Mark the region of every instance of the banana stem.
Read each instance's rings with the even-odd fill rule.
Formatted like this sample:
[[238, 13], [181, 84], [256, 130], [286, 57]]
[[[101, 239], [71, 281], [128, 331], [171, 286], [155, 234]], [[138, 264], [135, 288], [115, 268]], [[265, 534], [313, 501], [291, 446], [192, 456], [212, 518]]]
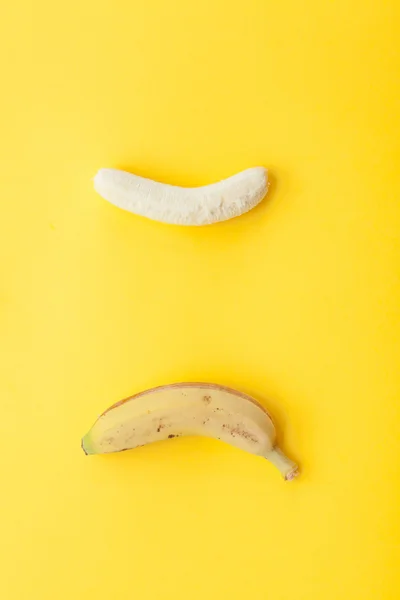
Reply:
[[281, 450], [277, 445], [272, 450], [265, 455], [265, 456], [282, 474], [285, 480], [289, 481], [295, 478], [298, 474], [298, 468], [297, 464], [290, 460]]

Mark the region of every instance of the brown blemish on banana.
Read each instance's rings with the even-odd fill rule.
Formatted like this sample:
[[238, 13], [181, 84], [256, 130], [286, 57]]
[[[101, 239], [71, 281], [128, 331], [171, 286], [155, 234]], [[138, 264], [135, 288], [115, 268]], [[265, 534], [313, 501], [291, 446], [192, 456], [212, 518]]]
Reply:
[[171, 423], [170, 423], [163, 421], [163, 418], [159, 418], [157, 419], [153, 419], [153, 422], [157, 424], [158, 422], [157, 428], [157, 432], [161, 432], [164, 428], [169, 428], [171, 427]]
[[242, 428], [239, 426], [231, 426], [227, 424], [223, 424], [223, 429], [228, 429], [231, 435], [234, 437], [238, 436], [243, 438], [254, 443], [258, 443], [258, 438], [253, 434], [247, 430]]
[[207, 395], [205, 396], [203, 396], [203, 402], [207, 405], [209, 405], [210, 404], [212, 399], [211, 396]]

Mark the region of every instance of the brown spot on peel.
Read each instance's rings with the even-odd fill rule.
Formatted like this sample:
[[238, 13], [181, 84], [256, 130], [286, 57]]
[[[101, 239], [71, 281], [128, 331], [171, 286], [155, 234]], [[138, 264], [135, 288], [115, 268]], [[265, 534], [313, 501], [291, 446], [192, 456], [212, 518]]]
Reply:
[[234, 427], [230, 426], [227, 424], [223, 424], [223, 429], [228, 429], [231, 435], [234, 437], [238, 436], [243, 438], [254, 443], [258, 443], [258, 438], [253, 434], [247, 430], [242, 428], [239, 426]]

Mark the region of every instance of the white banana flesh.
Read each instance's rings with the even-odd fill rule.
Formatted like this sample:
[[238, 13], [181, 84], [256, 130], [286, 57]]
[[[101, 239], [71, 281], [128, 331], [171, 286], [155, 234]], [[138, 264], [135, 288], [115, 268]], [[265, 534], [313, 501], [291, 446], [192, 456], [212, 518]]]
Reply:
[[153, 388], [121, 401], [112, 406], [102, 414], [82, 440], [82, 447], [86, 454], [103, 454], [121, 451], [160, 441], [182, 436], [204, 436], [217, 439], [248, 452], [268, 459], [278, 468], [286, 480], [292, 480], [298, 473], [297, 465], [285, 456], [276, 444], [276, 434], [273, 422], [267, 411], [253, 398], [243, 393], [220, 385], [201, 383], [180, 383]]
[[268, 173], [264, 167], [254, 167], [246, 170], [219, 182], [202, 187], [190, 188], [179, 187], [161, 183], [123, 171], [114, 169], [100, 169], [94, 179], [95, 190], [106, 200], [118, 207], [144, 217], [169, 224], [199, 226], [227, 220], [249, 211], [262, 201], [268, 190]]

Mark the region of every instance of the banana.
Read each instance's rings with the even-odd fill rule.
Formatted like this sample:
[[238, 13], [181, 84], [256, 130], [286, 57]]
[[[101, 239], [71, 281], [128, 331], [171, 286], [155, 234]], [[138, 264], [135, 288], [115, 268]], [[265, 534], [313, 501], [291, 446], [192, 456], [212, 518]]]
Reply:
[[134, 213], [155, 220], [171, 224], [196, 226], [210, 224], [230, 219], [249, 211], [263, 199], [268, 190], [268, 177], [267, 170], [263, 167], [254, 167], [246, 170], [219, 182], [206, 186], [194, 188], [185, 188], [164, 184], [119, 170], [111, 169], [102, 169], [95, 175], [94, 182], [95, 189], [102, 197], [118, 207]]
[[276, 436], [274, 424], [268, 412], [253, 398], [243, 393], [220, 385], [204, 383], [177, 383], [149, 389], [114, 404], [100, 416], [82, 440], [82, 448], [86, 454], [100, 454], [116, 452], [130, 449], [150, 443], [182, 436], [200, 435], [217, 439], [253, 454], [266, 458], [277, 467], [286, 480], [292, 480], [298, 473], [298, 466], [286, 457], [276, 444]]

